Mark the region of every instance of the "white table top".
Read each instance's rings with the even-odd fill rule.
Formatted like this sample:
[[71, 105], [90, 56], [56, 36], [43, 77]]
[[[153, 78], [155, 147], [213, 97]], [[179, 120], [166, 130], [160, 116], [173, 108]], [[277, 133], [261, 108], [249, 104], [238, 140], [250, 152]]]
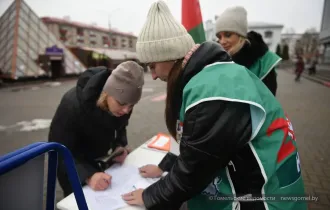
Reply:
[[[151, 139], [139, 147], [129, 154], [124, 163], [124, 165], [133, 165], [139, 167], [148, 164], [154, 164], [158, 165], [159, 163], [163, 158], [166, 154], [166, 152], [155, 150], [148, 149], [147, 150], [146, 145]], [[68, 196], [57, 203], [57, 208], [60, 210], [79, 210], [73, 193]], [[171, 143], [171, 152], [178, 155], [179, 153], [179, 145], [172, 138]], [[145, 209], [145, 208], [134, 206], [128, 206], [126, 207], [120, 208], [120, 210], [141, 210]], [[89, 209], [92, 210], [94, 209]]]

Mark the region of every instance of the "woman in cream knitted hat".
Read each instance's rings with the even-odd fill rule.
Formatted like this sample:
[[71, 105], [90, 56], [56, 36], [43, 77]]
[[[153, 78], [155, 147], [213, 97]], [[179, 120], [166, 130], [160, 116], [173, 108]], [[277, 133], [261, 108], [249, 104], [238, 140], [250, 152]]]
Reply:
[[275, 96], [276, 95], [277, 85], [275, 67], [281, 59], [281, 58], [274, 53], [269, 51], [267, 45], [265, 44], [261, 35], [253, 31], [248, 33], [247, 12], [242, 6], [238, 6], [228, 8], [217, 18], [215, 26], [216, 30], [216, 34], [219, 42], [232, 57], [233, 61], [246, 67], [259, 77]]
[[[161, 177], [164, 171], [169, 173], [157, 182], [145, 189], [138, 189], [123, 195], [123, 199], [130, 205], [140, 205], [152, 210], [176, 210], [187, 200], [188, 210], [237, 209], [245, 210], [258, 209], [276, 210], [274, 209], [303, 210], [307, 209], [305, 202], [282, 202], [270, 203], [261, 199], [251, 202], [239, 203], [234, 200], [234, 196], [252, 195], [261, 197], [273, 194], [304, 194], [304, 189], [296, 146], [292, 146], [289, 153], [281, 147], [283, 141], [283, 131], [293, 133], [286, 117], [278, 101], [259, 79], [244, 67], [233, 62], [228, 54], [219, 44], [212, 42], [205, 42], [200, 45], [195, 45], [191, 37], [182, 25], [175, 20], [164, 1], [158, 1], [152, 4], [145, 23], [139, 35], [136, 48], [138, 56], [140, 61], [149, 65], [153, 79], [167, 80], [167, 93], [165, 113], [166, 124], [170, 134], [180, 143], [180, 156], [169, 152], [158, 165], [147, 165], [140, 168], [140, 174], [145, 177]], [[294, 135], [286, 135], [290, 140], [284, 139], [286, 141], [293, 141]]]

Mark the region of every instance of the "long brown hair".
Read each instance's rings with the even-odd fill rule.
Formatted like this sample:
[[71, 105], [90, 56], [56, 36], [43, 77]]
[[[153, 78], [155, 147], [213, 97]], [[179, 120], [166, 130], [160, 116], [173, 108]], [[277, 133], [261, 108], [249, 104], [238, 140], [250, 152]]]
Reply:
[[166, 100], [165, 117], [166, 125], [168, 130], [174, 139], [178, 138], [177, 137], [176, 134], [177, 134], [176, 129], [176, 124], [178, 117], [179, 110], [181, 105], [181, 94], [176, 94], [179, 89], [179, 80], [180, 76], [182, 73], [182, 66], [183, 58], [181, 59], [176, 61], [176, 62], [170, 72], [168, 77], [167, 84], [167, 95]]

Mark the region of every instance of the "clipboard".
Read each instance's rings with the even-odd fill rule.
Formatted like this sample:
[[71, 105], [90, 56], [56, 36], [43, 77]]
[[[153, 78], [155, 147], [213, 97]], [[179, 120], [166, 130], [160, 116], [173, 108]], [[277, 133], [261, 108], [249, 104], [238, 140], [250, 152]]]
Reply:
[[166, 151], [170, 151], [171, 144], [171, 140], [170, 136], [167, 135], [162, 133], [158, 133], [160, 134], [157, 134], [156, 138], [154, 138], [151, 142], [147, 144], [147, 147], [150, 148]]

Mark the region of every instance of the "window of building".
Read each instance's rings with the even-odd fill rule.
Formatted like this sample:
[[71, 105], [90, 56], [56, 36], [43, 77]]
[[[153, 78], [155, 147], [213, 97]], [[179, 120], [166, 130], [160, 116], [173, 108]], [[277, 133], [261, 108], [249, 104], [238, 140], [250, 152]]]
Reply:
[[35, 14], [31, 13], [30, 14], [30, 19], [34, 22], [31, 24], [36, 25], [37, 28], [38, 24], [39, 19]]
[[52, 37], [50, 35], [46, 36], [48, 35], [45, 33], [40, 33], [39, 36], [40, 40], [39, 38], [39, 47], [41, 42], [42, 43], [48, 47], [48, 44], [50, 47], [48, 39]]
[[37, 33], [39, 33], [39, 29], [38, 24], [37, 24], [32, 20], [30, 19], [29, 23], [30, 29], [32, 29]]
[[45, 49], [48, 47], [52, 46], [53, 45], [49, 45], [45, 42], [40, 39], [38, 47], [40, 49], [36, 49], [38, 50], [39, 54], [44, 54]]
[[38, 40], [38, 36], [37, 32], [30, 28], [29, 33], [29, 42], [30, 40], [37, 41]]
[[23, 10], [19, 12], [21, 13], [19, 14], [20, 18], [22, 18], [25, 22], [29, 22], [28, 21], [29, 18], [27, 12], [26, 14]]
[[109, 48], [110, 44], [109, 41], [109, 37], [107, 36], [102, 36], [103, 47], [104, 46], [108, 46]]
[[39, 28], [44, 32], [42, 33], [46, 33], [50, 30], [46, 27], [45, 23], [44, 25], [42, 21], [40, 21]]
[[90, 44], [91, 46], [95, 46], [96, 45], [96, 41], [94, 40], [90, 40]]
[[133, 40], [131, 38], [129, 41], [129, 48], [133, 48]]
[[7, 59], [7, 63], [5, 60], [3, 72], [5, 75], [6, 73], [11, 74], [12, 66], [12, 62], [8, 60]]
[[117, 45], [117, 39], [115, 38], [110, 39], [112, 40], [112, 46], [116, 47]]
[[96, 37], [96, 35], [94, 31], [89, 31], [89, 36], [92, 37]]
[[33, 59], [33, 60], [37, 60], [38, 59], [38, 55], [36, 51], [38, 51], [31, 48], [29, 50], [29, 57]]
[[18, 42], [18, 46], [25, 52], [27, 52], [28, 48], [27, 44], [26, 44], [25, 40], [24, 40], [20, 37], [19, 36]]
[[6, 28], [8, 28], [9, 22], [10, 21], [6, 21], [2, 23], [0, 30], [2, 33], [5, 32], [7, 32]]
[[23, 28], [25, 31], [26, 34], [28, 31], [28, 26], [26, 22], [26, 20], [21, 17], [19, 19], [19, 26]]
[[35, 51], [39, 50], [38, 49], [38, 43], [33, 40], [30, 40], [29, 43], [29, 48]]
[[330, 43], [325, 46], [324, 55], [324, 63], [330, 64]]
[[5, 42], [5, 38], [7, 37], [8, 31], [9, 30], [2, 30], [4, 31], [0, 31], [0, 42]]
[[10, 13], [8, 9], [3, 15], [4, 20], [7, 21], [8, 21], [8, 19], [10, 15]]
[[0, 25], [1, 25], [6, 21], [3, 15], [2, 17], [1, 15], [0, 20]]
[[58, 39], [56, 39], [55, 35], [51, 34], [50, 33], [48, 37], [49, 37], [50, 46], [51, 45], [52, 45], [58, 42]]
[[8, 10], [10, 12], [12, 12], [16, 10], [16, 4], [13, 3]]
[[126, 48], [126, 39], [121, 39], [121, 46], [122, 48]]
[[24, 71], [26, 68], [26, 64], [18, 57], [17, 56], [16, 63], [16, 75], [17, 77], [21, 77], [25, 75], [24, 72], [26, 71]]
[[[9, 53], [4, 50], [0, 50], [0, 59], [4, 60], [5, 53]], [[4, 49], [5, 45], [4, 42], [0, 44], [0, 49]]]
[[37, 65], [37, 59], [29, 59], [28, 64], [28, 69], [31, 71], [29, 72], [36, 74], [34, 75], [38, 75], [38, 69], [39, 69]]
[[80, 44], [84, 43], [84, 38], [81, 36], [77, 36], [77, 43]]
[[67, 31], [68, 33], [67, 29], [62, 26], [60, 26], [59, 29], [59, 35], [60, 35], [59, 39], [64, 42], [67, 41]]
[[19, 48], [17, 50], [17, 56], [21, 58], [24, 63], [28, 62], [27, 61], [27, 54]]
[[82, 28], [77, 28], [77, 35], [79, 36], [83, 36], [84, 34], [84, 29]]
[[265, 34], [265, 38], [272, 38], [273, 34], [273, 32], [271, 31], [266, 31]]
[[30, 14], [28, 13], [30, 12], [28, 6], [23, 2], [25, 1], [21, 1], [21, 5], [20, 6], [22, 12], [23, 10], [26, 14]]
[[12, 11], [10, 13], [9, 21], [11, 21], [15, 22], [16, 12], [16, 10]]
[[7, 52], [5, 55], [5, 62], [11, 60], [13, 55], [13, 50], [12, 45], [13, 47], [13, 42], [8, 43], [5, 47], [6, 47], [5, 50], [7, 48], [8, 51]]

